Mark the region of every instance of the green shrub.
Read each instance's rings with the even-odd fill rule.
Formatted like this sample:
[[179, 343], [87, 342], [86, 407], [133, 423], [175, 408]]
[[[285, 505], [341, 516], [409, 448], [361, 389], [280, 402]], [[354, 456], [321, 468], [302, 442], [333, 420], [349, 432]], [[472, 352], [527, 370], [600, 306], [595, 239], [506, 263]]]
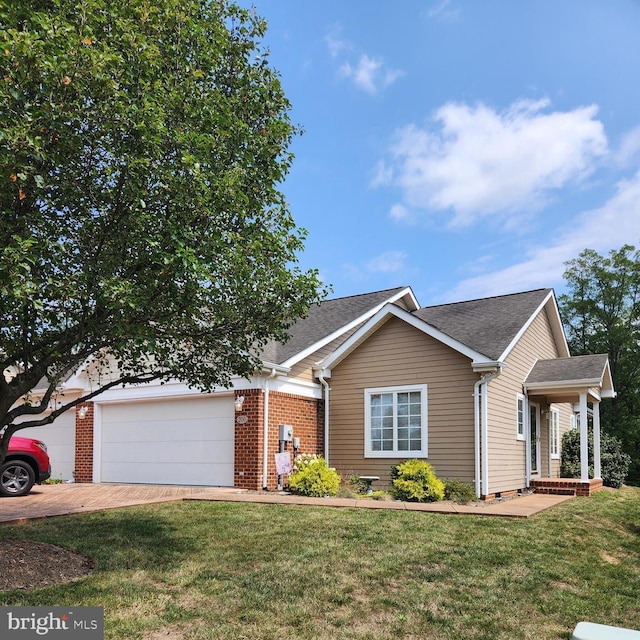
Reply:
[[432, 466], [424, 460], [411, 459], [391, 467], [391, 482], [392, 494], [396, 499], [413, 502], [434, 502], [444, 499], [444, 483], [438, 479]]
[[[603, 432], [601, 436], [601, 473], [604, 485], [615, 488], [621, 487], [626, 478], [631, 461], [630, 456], [623, 451], [621, 441], [616, 437]], [[581, 474], [580, 447], [580, 429], [571, 429], [564, 434], [562, 440], [561, 469], [561, 476], [569, 478], [579, 478]], [[593, 435], [590, 428], [588, 434], [589, 468], [589, 477], [594, 477], [593, 454]]]
[[462, 504], [466, 504], [476, 500], [477, 498], [474, 485], [470, 483], [466, 483], [458, 479], [450, 479], [444, 481], [445, 485], [444, 492], [444, 496], [445, 500], [450, 500]]
[[316, 497], [337, 496], [340, 486], [340, 477], [335, 469], [328, 467], [327, 462], [322, 457], [310, 454], [304, 454], [296, 457], [293, 473], [289, 476], [289, 490], [301, 496]]

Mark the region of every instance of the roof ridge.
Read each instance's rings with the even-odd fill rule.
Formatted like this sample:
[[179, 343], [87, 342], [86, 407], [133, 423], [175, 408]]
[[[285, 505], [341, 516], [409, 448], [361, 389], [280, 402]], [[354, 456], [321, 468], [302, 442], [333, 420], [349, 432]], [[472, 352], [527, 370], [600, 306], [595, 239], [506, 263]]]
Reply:
[[466, 304], [474, 302], [483, 301], [516, 296], [537, 292], [548, 292], [554, 290], [549, 287], [545, 288], [543, 287], [525, 291], [508, 293], [509, 294], [502, 294], [471, 299], [424, 306], [417, 310], [419, 311], [425, 309], [450, 306], [462, 304]]
[[370, 295], [377, 294], [394, 291], [399, 291], [404, 289], [408, 289], [411, 287], [408, 285], [402, 286], [379, 290], [372, 291], [364, 293], [350, 295], [346, 296], [342, 296], [335, 298], [329, 298], [321, 302], [332, 302], [352, 298], [356, 298]]

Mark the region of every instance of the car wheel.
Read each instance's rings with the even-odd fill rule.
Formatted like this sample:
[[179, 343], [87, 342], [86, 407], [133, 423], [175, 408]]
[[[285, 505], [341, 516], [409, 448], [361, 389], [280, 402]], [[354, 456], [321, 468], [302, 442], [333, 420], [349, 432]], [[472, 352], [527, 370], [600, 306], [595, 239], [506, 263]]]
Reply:
[[31, 466], [26, 462], [19, 460], [5, 462], [0, 468], [0, 494], [7, 496], [23, 496], [29, 493], [35, 481], [35, 475]]

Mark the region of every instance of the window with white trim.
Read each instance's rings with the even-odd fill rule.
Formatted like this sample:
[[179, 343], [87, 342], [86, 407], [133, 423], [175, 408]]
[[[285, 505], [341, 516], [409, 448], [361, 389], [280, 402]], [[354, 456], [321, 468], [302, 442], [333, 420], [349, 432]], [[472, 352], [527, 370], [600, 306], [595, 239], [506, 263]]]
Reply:
[[558, 459], [560, 456], [560, 413], [558, 409], [551, 408], [549, 415], [549, 424], [550, 446], [551, 459]]
[[525, 397], [521, 394], [517, 394], [516, 413], [517, 432], [516, 433], [517, 440], [525, 440]]
[[427, 457], [427, 385], [403, 386], [365, 389], [365, 457]]

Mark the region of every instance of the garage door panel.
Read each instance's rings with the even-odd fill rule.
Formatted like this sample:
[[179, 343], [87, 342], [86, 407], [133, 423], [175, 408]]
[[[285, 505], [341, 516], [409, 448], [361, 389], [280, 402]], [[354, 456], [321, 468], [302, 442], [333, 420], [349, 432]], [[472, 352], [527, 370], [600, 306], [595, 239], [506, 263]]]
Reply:
[[[102, 480], [106, 482], [142, 483], [150, 484], [228, 486], [228, 477], [233, 477], [233, 464], [217, 465], [216, 469], [212, 470], [210, 465], [203, 465], [194, 463], [188, 464], [175, 464], [170, 468], [164, 469], [155, 463], [143, 463], [138, 465], [138, 472], [135, 476], [131, 476], [131, 465], [126, 463], [106, 463], [103, 467], [103, 474], [107, 477], [122, 478], [118, 480]], [[138, 480], [138, 476], [145, 477], [144, 481]], [[205, 477], [207, 482], [202, 482]]]
[[126, 444], [119, 443], [103, 444], [102, 449], [103, 460], [116, 460], [129, 463], [155, 463], [165, 466], [177, 461], [186, 462], [220, 464], [233, 459], [234, 448], [232, 443], [221, 441], [200, 442], [197, 448], [182, 446], [176, 444], [169, 449], [164, 443], [147, 443], [139, 447], [133, 447]]
[[200, 418], [226, 418], [233, 403], [233, 398], [217, 398], [213, 398], [141, 402], [133, 404], [128, 403], [103, 405], [109, 411], [110, 419], [115, 422], [133, 422], [137, 421], [146, 422], [152, 419], [152, 417], [162, 420], [179, 421], [183, 419], [194, 420]]
[[118, 482], [233, 486], [234, 434], [234, 410], [232, 397], [221, 398], [209, 397], [196, 399], [161, 401], [131, 404], [103, 405], [101, 412], [100, 479], [104, 482]]
[[[166, 443], [187, 442], [201, 442], [205, 440], [217, 441], [229, 439], [225, 429], [225, 420], [213, 418], [211, 419], [187, 420], [183, 419], [179, 421], [159, 420], [109, 423], [109, 430], [104, 433], [103, 442], [128, 443], [142, 443], [149, 442], [150, 437], [152, 442]], [[183, 428], [185, 422], [189, 425], [187, 429]]]

